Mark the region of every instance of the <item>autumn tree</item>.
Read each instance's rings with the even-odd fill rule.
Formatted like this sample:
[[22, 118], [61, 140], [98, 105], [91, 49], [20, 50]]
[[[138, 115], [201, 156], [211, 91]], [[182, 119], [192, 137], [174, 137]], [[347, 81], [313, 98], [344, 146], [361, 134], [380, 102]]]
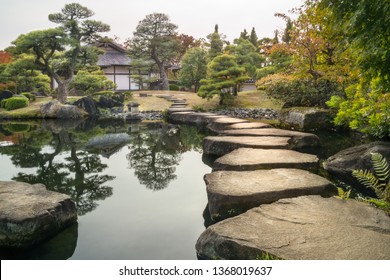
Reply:
[[132, 38], [128, 43], [132, 57], [138, 59], [153, 60], [159, 68], [160, 76], [163, 90], [169, 90], [169, 85], [168, 80], [167, 71], [172, 61], [180, 52], [180, 43], [177, 37], [177, 25], [171, 23], [168, 15], [160, 13], [154, 13], [148, 15], [142, 20], [138, 24]]
[[97, 58], [96, 50], [92, 47], [86, 44], [95, 41], [100, 37], [100, 33], [109, 31], [109, 26], [99, 21], [89, 19], [94, 13], [88, 8], [76, 3], [72, 3], [65, 5], [61, 12], [49, 15], [49, 20], [60, 25], [60, 27], [45, 30], [33, 31], [27, 34], [19, 36], [14, 42], [16, 53], [33, 53], [35, 57], [35, 66], [40, 70], [45, 72], [57, 82], [58, 86], [58, 100], [64, 104], [67, 100], [69, 86], [73, 80], [75, 73], [87, 63], [96, 64]]
[[224, 54], [216, 57], [208, 64], [208, 72], [207, 79], [201, 80], [201, 86], [199, 90], [198, 95], [204, 98], [211, 99], [214, 95], [218, 95], [220, 99], [220, 105], [228, 105], [229, 101], [236, 95], [238, 90], [238, 86], [245, 81], [249, 79], [249, 77], [245, 75], [245, 68], [238, 66], [233, 55]]
[[179, 83], [191, 89], [194, 85], [194, 91], [197, 92], [200, 85], [200, 80], [206, 78], [207, 68], [207, 53], [204, 49], [198, 48], [193, 48], [189, 50], [184, 56], [182, 61], [182, 65], [179, 76]]

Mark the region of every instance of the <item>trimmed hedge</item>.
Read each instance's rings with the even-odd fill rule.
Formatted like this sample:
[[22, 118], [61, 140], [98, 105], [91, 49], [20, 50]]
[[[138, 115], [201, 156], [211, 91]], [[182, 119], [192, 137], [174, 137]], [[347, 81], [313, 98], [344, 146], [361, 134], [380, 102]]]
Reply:
[[35, 101], [36, 98], [35, 95], [29, 92], [21, 92], [23, 93], [19, 93], [29, 99], [29, 101]]
[[170, 84], [169, 86], [169, 90], [174, 91], [179, 91], [179, 86], [175, 84]]
[[26, 107], [29, 105], [29, 101], [28, 98], [24, 97], [12, 97], [1, 101], [1, 106], [7, 110], [9, 111], [12, 110]]

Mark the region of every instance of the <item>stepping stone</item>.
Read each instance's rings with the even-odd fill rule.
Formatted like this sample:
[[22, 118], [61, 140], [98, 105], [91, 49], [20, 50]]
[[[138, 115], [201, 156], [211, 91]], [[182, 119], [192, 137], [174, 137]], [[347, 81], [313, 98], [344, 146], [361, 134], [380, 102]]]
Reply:
[[187, 106], [187, 104], [177, 104], [175, 103], [171, 105], [170, 108], [186, 108]]
[[219, 118], [214, 120], [210, 123], [208, 124], [207, 128], [214, 132], [218, 132], [217, 133], [222, 131], [228, 126], [233, 124], [246, 123], [249, 121], [237, 118], [227, 117], [222, 117], [224, 118]]
[[255, 129], [268, 128], [272, 128], [272, 125], [260, 122], [247, 122], [245, 123], [239, 123], [228, 125], [225, 128], [225, 130], [246, 129]]
[[219, 158], [214, 162], [213, 171], [223, 170], [240, 171], [246, 171], [263, 169], [282, 168], [293, 168], [313, 170], [317, 169], [319, 160], [317, 156], [290, 150], [276, 149], [262, 149], [240, 148]]
[[224, 130], [223, 133], [224, 135], [235, 136], [270, 136], [287, 137], [291, 137], [293, 142], [295, 143], [296, 148], [300, 148], [313, 147], [320, 146], [320, 140], [318, 136], [314, 134], [295, 131], [286, 130], [273, 128], [265, 128], [261, 129], [251, 129], [229, 130]]
[[168, 112], [172, 113], [170, 112], [193, 112], [194, 110], [190, 108], [186, 108], [187, 107], [183, 108], [170, 108], [169, 107]]
[[218, 115], [211, 113], [191, 112], [174, 112], [169, 115], [169, 118], [170, 122], [177, 124], [193, 124], [201, 126], [205, 125], [211, 121], [218, 118], [224, 117], [225, 116]]
[[220, 220], [237, 215], [262, 204], [268, 204], [284, 198], [289, 198], [306, 195], [320, 195], [329, 196], [337, 193], [336, 189], [331, 182], [322, 177], [304, 170], [296, 169], [287, 169], [282, 168], [278, 169], [249, 171], [219, 171], [206, 174], [204, 178], [206, 185], [210, 215], [213, 220]]
[[77, 212], [75, 203], [67, 195], [47, 190], [45, 186], [41, 184], [32, 185], [20, 182], [8, 182], [0, 181], [0, 247], [11, 248], [26, 248], [37, 244], [53, 236], [77, 220]]
[[202, 144], [204, 153], [212, 155], [221, 156], [229, 153], [236, 149], [241, 148], [271, 149], [289, 149], [293, 146], [290, 144], [290, 138], [286, 137], [272, 137], [266, 136], [262, 137], [244, 136], [239, 137], [231, 136], [209, 136], [204, 138]]
[[266, 254], [280, 258], [290, 260], [390, 260], [390, 218], [383, 211], [365, 203], [354, 200], [343, 200], [335, 198], [324, 198], [317, 196], [303, 196], [297, 198], [283, 199], [271, 204], [261, 206], [236, 217], [222, 221], [207, 228], [198, 239], [196, 246], [197, 252], [201, 257], [211, 259], [258, 259]]

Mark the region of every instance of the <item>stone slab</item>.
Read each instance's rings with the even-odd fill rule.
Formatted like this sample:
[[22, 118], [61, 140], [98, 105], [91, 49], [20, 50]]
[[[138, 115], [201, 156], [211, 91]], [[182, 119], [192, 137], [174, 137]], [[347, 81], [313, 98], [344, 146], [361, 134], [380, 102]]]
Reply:
[[225, 128], [225, 130], [246, 129], [255, 129], [268, 128], [272, 128], [272, 125], [260, 122], [247, 122], [245, 123], [239, 123], [228, 125]]
[[287, 137], [291, 137], [292, 141], [297, 148], [302, 148], [315, 147], [320, 146], [320, 139], [316, 134], [288, 130], [272, 128], [263, 128], [261, 129], [251, 129], [229, 130], [224, 130], [223, 133], [224, 135], [237, 136], [270, 136]]
[[193, 109], [189, 108], [170, 108], [169, 107], [168, 112], [172, 113], [173, 112], [190, 112], [194, 111]]
[[318, 167], [318, 156], [299, 152], [291, 150], [277, 149], [262, 149], [240, 148], [219, 158], [214, 162], [213, 171], [223, 170], [240, 171], [246, 171], [263, 169], [282, 168], [295, 168], [311, 170], [316, 170]]
[[46, 190], [45, 186], [41, 184], [30, 185], [30, 184], [18, 182], [6, 182], [0, 181], [0, 247], [11, 248], [26, 248], [37, 244], [54, 235], [77, 220], [77, 212], [75, 204], [67, 195]]
[[218, 118], [214, 120], [213, 120], [208, 124], [207, 128], [214, 132], [218, 132], [216, 133], [223, 131], [228, 126], [234, 124], [242, 123], [246, 123], [249, 121], [241, 119], [230, 117], [221, 117], [223, 118]]
[[324, 198], [317, 196], [304, 196], [299, 198], [284, 199], [268, 205], [262, 205], [234, 218], [228, 219], [211, 226], [201, 234], [197, 242], [196, 247], [198, 254], [208, 259], [253, 259], [260, 258], [264, 253], [284, 259], [299, 260], [390, 260], [390, 218], [382, 211], [367, 204], [353, 200], [342, 200], [335, 198]]
[[225, 116], [217, 115], [212, 113], [192, 112], [172, 112], [169, 116], [169, 121], [176, 124], [190, 124], [202, 126], [207, 124], [213, 120], [219, 118], [224, 117]]
[[266, 136], [262, 137], [244, 136], [209, 136], [204, 138], [202, 144], [204, 153], [211, 155], [221, 156], [231, 152], [236, 149], [241, 148], [248, 148], [271, 149], [288, 149], [292, 146], [289, 143], [290, 138], [286, 137], [276, 137]]
[[284, 198], [289, 198], [306, 195], [318, 195], [329, 196], [337, 193], [336, 189], [333, 184], [326, 179], [322, 177], [304, 170], [280, 168], [280, 169], [249, 171], [219, 171], [206, 174], [204, 178], [206, 185], [210, 215], [213, 220], [221, 220], [244, 212], [259, 205], [271, 203]]

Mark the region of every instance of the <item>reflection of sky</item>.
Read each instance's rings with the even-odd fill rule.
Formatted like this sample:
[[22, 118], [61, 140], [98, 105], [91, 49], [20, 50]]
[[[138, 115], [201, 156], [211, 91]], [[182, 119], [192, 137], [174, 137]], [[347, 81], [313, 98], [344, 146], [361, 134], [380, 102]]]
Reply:
[[[28, 174], [33, 174], [36, 172], [36, 168], [25, 168], [21, 169], [17, 167], [14, 166], [11, 160], [8, 156], [0, 154], [0, 181], [11, 181], [13, 177], [17, 175], [18, 173], [22, 171]], [[1, 149], [0, 152], [1, 154]]]
[[210, 168], [202, 163], [201, 154], [194, 152], [188, 152], [184, 154], [180, 163], [176, 168], [177, 179], [171, 182], [165, 190], [153, 191], [142, 186], [134, 175], [134, 171], [130, 169], [126, 154], [129, 150], [125, 147], [109, 159], [102, 159], [102, 163], [106, 163], [109, 167], [104, 171], [108, 174], [117, 177], [109, 185], [113, 187], [113, 196], [98, 202], [99, 205], [96, 210], [79, 218], [79, 232], [78, 245], [72, 258], [76, 259], [196, 259], [194, 244], [204, 228], [202, 213], [207, 203], [207, 198], [203, 175], [210, 172]]

